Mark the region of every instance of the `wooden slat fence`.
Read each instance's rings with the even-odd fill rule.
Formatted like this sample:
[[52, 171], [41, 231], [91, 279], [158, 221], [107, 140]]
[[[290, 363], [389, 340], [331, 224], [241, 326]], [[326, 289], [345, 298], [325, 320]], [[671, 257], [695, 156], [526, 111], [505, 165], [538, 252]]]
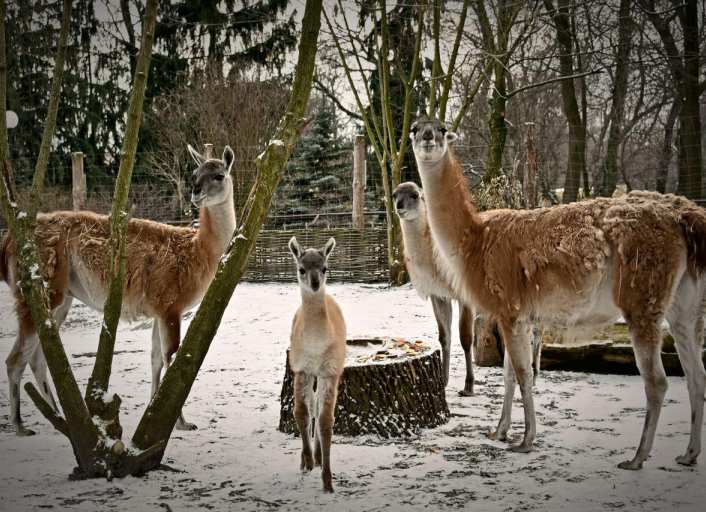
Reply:
[[[336, 239], [337, 244], [329, 263], [330, 269], [329, 282], [386, 282], [388, 278], [387, 245], [386, 229], [381, 227], [358, 230], [350, 228], [282, 230], [263, 230], [260, 234], [243, 280], [253, 282], [296, 282], [295, 266], [287, 245], [290, 238], [295, 235], [303, 247], [322, 247], [331, 235]], [[0, 241], [7, 231], [0, 228]]]
[[296, 236], [302, 247], [323, 247], [330, 236], [336, 238], [336, 247], [329, 260], [329, 282], [383, 282], [388, 280], [387, 244], [386, 228], [381, 227], [362, 230], [350, 228], [275, 230], [265, 230], [261, 231], [243, 280], [261, 282], [270, 281], [291, 282], [296, 280], [295, 266], [288, 248], [288, 242], [292, 236]]

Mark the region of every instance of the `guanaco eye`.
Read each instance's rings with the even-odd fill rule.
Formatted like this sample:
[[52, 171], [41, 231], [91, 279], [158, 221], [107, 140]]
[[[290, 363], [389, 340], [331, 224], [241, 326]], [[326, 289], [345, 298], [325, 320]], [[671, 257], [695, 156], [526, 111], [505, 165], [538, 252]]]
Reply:
[[442, 127], [440, 129], [441, 134], [444, 135], [445, 135], [445, 132], [446, 134], [448, 130], [446, 128]]
[[413, 194], [411, 194], [411, 198], [414, 199], [418, 199], [419, 197], [419, 195], [415, 193]]
[[299, 274], [302, 275], [306, 274], [305, 273], [305, 270], [302, 268], [299, 269]]
[[417, 126], [412, 126], [411, 129], [412, 134], [415, 135], [417, 134], [418, 130]]

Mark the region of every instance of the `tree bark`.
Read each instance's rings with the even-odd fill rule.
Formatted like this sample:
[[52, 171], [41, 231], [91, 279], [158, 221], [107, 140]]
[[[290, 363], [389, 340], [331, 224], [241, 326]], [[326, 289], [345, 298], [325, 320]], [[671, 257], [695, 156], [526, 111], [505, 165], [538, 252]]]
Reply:
[[[374, 434], [384, 438], [407, 436], [417, 433], [421, 428], [432, 428], [446, 423], [451, 418], [445, 396], [444, 374], [439, 349], [429, 354], [393, 360], [389, 362], [347, 366], [340, 381], [335, 413], [334, 433], [351, 436]], [[282, 384], [280, 418], [278, 430], [286, 433], [297, 434], [298, 430], [294, 417], [293, 375], [290, 368], [287, 354], [284, 379]]]
[[[49, 150], [56, 123], [70, 23], [71, 1], [64, 0], [62, 22], [47, 117], [34, 175], [30, 203], [22, 210], [17, 203], [9, 158], [5, 114], [0, 121], [0, 134], [3, 140], [0, 146], [0, 163], [2, 167], [2, 185], [0, 189], [0, 204], [17, 252], [20, 287], [38, 334], [66, 421], [73, 433], [70, 439], [80, 470], [90, 470], [93, 464], [93, 451], [98, 439], [98, 432], [91, 419], [75, 379], [59, 336], [58, 329], [50, 312], [48, 295], [40, 272], [41, 266], [39, 252], [34, 237], [37, 212], [47, 166]], [[0, 0], [2, 19], [0, 23], [0, 100], [4, 113], [6, 102], [5, 93], [6, 87], [5, 1]]]
[[612, 102], [610, 116], [610, 124], [605, 159], [603, 167], [603, 179], [597, 194], [607, 197], [611, 196], [616, 188], [619, 171], [618, 166], [618, 151], [622, 136], [622, 127], [630, 66], [629, 61], [630, 54], [632, 21], [630, 16], [631, 0], [620, 0], [618, 24], [618, 44]]
[[[304, 118], [312, 84], [320, 21], [322, 0], [307, 0], [303, 19], [296, 73], [287, 110], [266, 150], [256, 159], [257, 177], [244, 208], [243, 222], [220, 263], [215, 277], [190, 325], [174, 361], [165, 374], [162, 384], [143, 415], [132, 439], [135, 445], [142, 449], [159, 444], [166, 445], [182, 407], [187, 397], [220, 323], [222, 316], [231, 296], [243, 274], [257, 237], [266, 217], [273, 195], [283, 173], [285, 165], [305, 123]], [[144, 463], [144, 470], [156, 467], [161, 461], [164, 449], [155, 451]]]
[[678, 193], [690, 198], [703, 198], [702, 180], [701, 121], [699, 99], [700, 95], [699, 78], [700, 67], [699, 58], [699, 28], [698, 24], [699, 16], [696, 0], [686, 0], [683, 8], [685, 12], [680, 17], [684, 39], [684, 70], [682, 90], [683, 101], [679, 114], [680, 123], [679, 136], [680, 147], [679, 158], [680, 165]]
[[[564, 111], [568, 126], [568, 161], [562, 203], [575, 202], [578, 198], [578, 193], [581, 177], [585, 171], [585, 153], [586, 133], [579, 109], [574, 80], [561, 80], [561, 92]], [[558, 0], [558, 7], [554, 7], [552, 0], [544, 0], [545, 5], [552, 16], [556, 27], [556, 37], [560, 52], [559, 59], [561, 75], [570, 76], [574, 73], [573, 56], [573, 43], [574, 35], [571, 28], [570, 19], [570, 0]]]
[[141, 120], [154, 38], [158, 1], [148, 1], [145, 12], [140, 53], [137, 60], [133, 86], [129, 104], [126, 129], [121, 152], [121, 161], [115, 185], [113, 203], [110, 216], [110, 261], [108, 294], [103, 309], [104, 315], [94, 367], [87, 386], [85, 400], [92, 415], [97, 415], [105, 422], [116, 422], [119, 408], [110, 403], [104, 403], [103, 397], [108, 389], [112, 366], [116, 332], [121, 313], [125, 273], [127, 234], [129, 215], [127, 203], [136, 154]]
[[678, 162], [679, 176], [678, 193], [690, 198], [702, 198], [702, 176], [701, 125], [699, 102], [701, 91], [698, 83], [699, 77], [699, 55], [698, 8], [695, 0], [687, 0], [679, 7], [677, 12], [684, 38], [683, 52], [679, 51], [669, 25], [669, 20], [662, 17], [656, 10], [654, 1], [641, 0], [642, 7], [648, 18], [658, 32], [664, 48], [668, 65], [671, 73], [675, 91], [675, 102], [679, 103], [678, 107], [679, 130], [678, 140], [679, 154]]
[[674, 128], [678, 116], [681, 103], [677, 98], [672, 103], [665, 124], [663, 142], [656, 174], [656, 190], [661, 193], [666, 193], [667, 183], [669, 171], [669, 167], [672, 159], [672, 151], [674, 135]]

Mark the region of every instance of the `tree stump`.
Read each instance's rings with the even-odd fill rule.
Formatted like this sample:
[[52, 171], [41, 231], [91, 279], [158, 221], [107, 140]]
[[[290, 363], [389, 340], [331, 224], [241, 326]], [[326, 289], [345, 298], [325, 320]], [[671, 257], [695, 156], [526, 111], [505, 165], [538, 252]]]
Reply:
[[[420, 341], [412, 342], [397, 338], [387, 339], [360, 339], [348, 340], [346, 364], [339, 386], [335, 415], [334, 434], [354, 436], [374, 433], [384, 438], [407, 436], [416, 433], [422, 428], [432, 428], [446, 423], [450, 416], [445, 396], [444, 379], [440, 351]], [[299, 433], [294, 417], [293, 375], [289, 366], [289, 351], [287, 351], [287, 359], [281, 394], [281, 409], [278, 430], [287, 433]]]

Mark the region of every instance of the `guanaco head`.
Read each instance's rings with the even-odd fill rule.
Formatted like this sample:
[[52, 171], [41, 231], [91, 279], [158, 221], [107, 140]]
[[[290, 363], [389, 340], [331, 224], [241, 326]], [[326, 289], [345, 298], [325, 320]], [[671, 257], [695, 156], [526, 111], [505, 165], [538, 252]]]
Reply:
[[222, 203], [231, 198], [233, 193], [233, 185], [230, 173], [234, 160], [233, 150], [228, 145], [224, 149], [222, 159], [207, 158], [198, 153], [192, 146], [188, 144], [188, 151], [199, 167], [192, 173], [192, 203], [199, 208], [217, 205]]
[[310, 248], [303, 250], [297, 241], [296, 237], [292, 237], [288, 244], [297, 266], [297, 276], [300, 287], [306, 291], [315, 293], [324, 288], [326, 282], [328, 259], [334, 248], [336, 243], [334, 238], [330, 238], [322, 249]]
[[400, 219], [407, 221], [413, 221], [426, 214], [422, 189], [415, 183], [411, 182], [405, 182], [398, 185], [392, 193], [392, 197], [396, 212]]
[[448, 144], [456, 140], [458, 136], [453, 132], [449, 131], [438, 119], [422, 116], [415, 121], [411, 126], [410, 131], [410, 136], [412, 143], [412, 147], [416, 158], [419, 163], [432, 164], [439, 162], [446, 154], [448, 150]]

